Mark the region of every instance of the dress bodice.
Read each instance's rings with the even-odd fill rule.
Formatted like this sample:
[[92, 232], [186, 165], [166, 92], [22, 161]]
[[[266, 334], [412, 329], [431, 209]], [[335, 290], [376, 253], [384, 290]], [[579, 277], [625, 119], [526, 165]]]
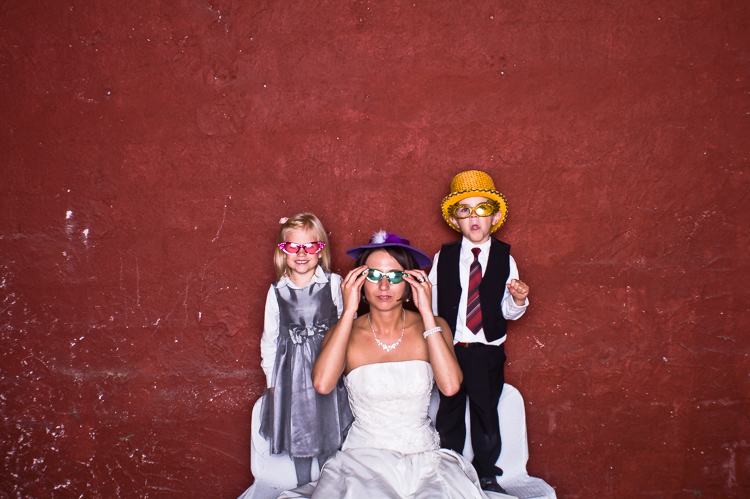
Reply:
[[428, 362], [420, 360], [411, 361], [379, 363], [361, 366], [351, 371], [345, 378], [350, 404], [355, 420], [344, 444], [344, 449], [367, 447], [391, 450], [407, 454], [439, 449], [439, 437], [428, 414], [431, 393], [434, 382], [433, 370]]
[[282, 338], [289, 337], [294, 344], [302, 344], [310, 337], [316, 335], [322, 336], [338, 319], [337, 309], [332, 298], [330, 279], [330, 274], [325, 274], [329, 279], [325, 282], [314, 282], [303, 288], [299, 288], [288, 285], [282, 286], [274, 285], [276, 292], [279, 309], [279, 333]]

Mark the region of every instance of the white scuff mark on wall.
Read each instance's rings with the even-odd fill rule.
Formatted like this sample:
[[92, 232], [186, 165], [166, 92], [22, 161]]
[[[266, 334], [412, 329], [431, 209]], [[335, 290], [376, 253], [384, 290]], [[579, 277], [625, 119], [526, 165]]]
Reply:
[[54, 490], [57, 490], [62, 488], [66, 488], [70, 487], [71, 483], [70, 479], [66, 479], [66, 483], [54, 486]]
[[4, 314], [7, 313], [8, 317], [11, 317], [12, 315], [9, 309], [18, 302], [18, 300], [15, 293], [9, 293], [1, 303], [2, 307], [0, 309], [0, 313]]
[[736, 450], [739, 443], [735, 442], [730, 445], [724, 445], [723, 448], [729, 452], [729, 459], [721, 466], [726, 476], [726, 486], [729, 490], [738, 486], [736, 474]]
[[73, 213], [70, 209], [66, 213], [66, 218], [65, 227], [66, 233], [70, 239], [75, 227], [75, 224], [73, 220]]
[[224, 204], [223, 217], [220, 226], [217, 231], [216, 235], [213, 239], [212, 242], [216, 242], [218, 240], [221, 231], [225, 222], [226, 218], [227, 209], [228, 201], [232, 199], [230, 194], [229, 196], [227, 196]]
[[183, 324], [187, 325], [189, 319], [188, 300], [190, 284], [190, 279], [192, 276], [191, 273], [186, 281], [186, 283], [184, 295], [183, 305], [185, 313], [185, 323]]
[[135, 260], [136, 268], [136, 297], [137, 301], [136, 302], [138, 307], [141, 308], [140, 295], [140, 276], [138, 259], [136, 256]]
[[139, 262], [137, 257], [135, 257], [136, 271], [136, 305], [138, 309], [141, 313], [145, 321], [150, 322], [147, 314], [143, 308], [141, 303], [140, 286], [140, 273]]
[[[73, 210], [67, 210], [65, 218], [66, 220], [65, 225], [65, 229], [69, 244], [68, 250], [71, 250], [70, 245], [73, 241], [73, 233], [75, 229], [75, 223], [73, 220]], [[69, 261], [72, 257], [72, 251], [64, 251], [63, 256]]]
[[128, 329], [129, 327], [129, 311], [127, 293], [126, 288], [124, 282], [124, 266], [123, 257], [121, 252], [119, 252], [120, 260], [120, 289], [123, 294], [125, 302], [124, 305], [125, 328]]

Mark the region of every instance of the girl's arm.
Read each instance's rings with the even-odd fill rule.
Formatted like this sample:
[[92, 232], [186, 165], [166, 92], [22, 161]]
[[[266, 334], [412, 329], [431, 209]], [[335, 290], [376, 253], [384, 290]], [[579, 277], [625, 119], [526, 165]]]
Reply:
[[330, 283], [333, 303], [336, 307], [337, 311], [337, 317], [340, 317], [343, 311], [343, 299], [341, 290], [342, 280], [341, 276], [332, 272], [330, 279]]
[[422, 317], [423, 323], [426, 331], [439, 326], [442, 331], [428, 335], [426, 339], [429, 361], [432, 366], [436, 383], [441, 392], [448, 397], [458, 392], [463, 379], [463, 375], [457, 361], [453, 347], [453, 340], [450, 328], [445, 320], [434, 315], [432, 309], [432, 284], [422, 270], [407, 271], [407, 280], [411, 285], [415, 303]]
[[321, 351], [313, 368], [312, 375], [313, 386], [320, 394], [328, 394], [334, 389], [346, 366], [346, 355], [353, 324], [358, 306], [361, 288], [364, 282], [362, 272], [367, 266], [361, 266], [349, 272], [341, 285], [344, 306], [342, 314], [338, 321], [326, 334], [322, 342]]
[[273, 370], [276, 358], [279, 332], [279, 309], [273, 284], [268, 291], [265, 309], [264, 326], [260, 344], [261, 354], [261, 366], [266, 376], [267, 381], [266, 386], [273, 389]]

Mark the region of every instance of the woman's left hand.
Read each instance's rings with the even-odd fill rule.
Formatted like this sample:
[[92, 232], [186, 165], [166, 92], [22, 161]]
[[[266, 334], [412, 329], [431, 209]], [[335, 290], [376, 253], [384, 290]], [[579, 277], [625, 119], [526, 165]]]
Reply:
[[420, 313], [427, 313], [432, 314], [432, 284], [427, 275], [423, 270], [416, 269], [405, 271], [407, 282], [411, 285], [414, 302]]

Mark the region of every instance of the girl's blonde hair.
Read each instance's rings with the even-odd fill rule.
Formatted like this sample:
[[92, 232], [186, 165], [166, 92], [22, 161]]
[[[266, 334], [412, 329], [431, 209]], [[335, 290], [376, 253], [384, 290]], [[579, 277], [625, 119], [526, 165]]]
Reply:
[[[300, 229], [307, 229], [313, 234], [315, 241], [319, 241], [325, 243], [325, 247], [318, 253], [319, 257], [319, 264], [325, 272], [330, 272], [331, 258], [327, 234], [320, 220], [312, 213], [307, 212], [293, 215], [282, 225], [277, 238], [277, 243], [285, 242], [290, 232]], [[277, 278], [281, 278], [287, 271], [286, 258], [286, 254], [277, 246], [274, 252], [274, 262]]]

